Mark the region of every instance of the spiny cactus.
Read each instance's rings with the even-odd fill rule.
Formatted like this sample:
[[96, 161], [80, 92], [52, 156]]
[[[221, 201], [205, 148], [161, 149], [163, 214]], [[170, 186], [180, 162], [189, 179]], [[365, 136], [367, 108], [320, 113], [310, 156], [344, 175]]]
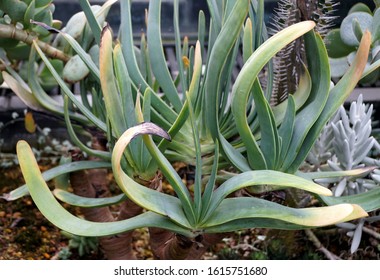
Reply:
[[[279, 31], [287, 27], [303, 20], [314, 20], [316, 23], [316, 30], [323, 38], [332, 26], [332, 22], [335, 18], [333, 15], [337, 3], [331, 0], [314, 0], [310, 1], [300, 0], [280, 0], [274, 14], [270, 34], [274, 34]], [[303, 70], [303, 64], [306, 60], [304, 56], [304, 49], [302, 39], [294, 41], [276, 55], [274, 62], [274, 81], [272, 99], [272, 104], [277, 105], [286, 99], [288, 95], [294, 93], [299, 82], [299, 77]]]

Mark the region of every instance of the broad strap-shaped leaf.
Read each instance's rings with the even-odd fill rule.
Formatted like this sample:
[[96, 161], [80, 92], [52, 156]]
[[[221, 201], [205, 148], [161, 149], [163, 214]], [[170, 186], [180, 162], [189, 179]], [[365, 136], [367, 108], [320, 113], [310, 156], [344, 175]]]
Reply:
[[[48, 181], [61, 175], [81, 170], [101, 168], [111, 168], [111, 162], [91, 161], [75, 161], [77, 162], [72, 162], [54, 167], [42, 173], [42, 177], [44, 181]], [[5, 194], [0, 198], [2, 198], [8, 201], [12, 201], [20, 198], [29, 194], [28, 188], [26, 184], [25, 184], [12, 191], [7, 194]]]
[[[139, 68], [134, 49], [134, 44], [132, 27], [131, 10], [131, 1], [121, 1], [120, 6], [121, 14], [124, 14], [121, 18], [120, 33], [120, 40], [122, 48], [122, 52], [128, 69], [128, 72], [134, 84], [141, 92], [145, 92], [145, 91], [149, 86], [143, 77]], [[177, 116], [176, 112], [165, 102], [156, 94], [152, 94], [152, 105], [157, 112], [161, 115], [165, 117], [165, 119], [173, 124]]]
[[[205, 82], [205, 105], [207, 109], [206, 114], [206, 124], [213, 138], [214, 139], [218, 137], [220, 132], [219, 129], [219, 122], [218, 118], [219, 112], [220, 99], [219, 95], [221, 90], [220, 87], [221, 82], [220, 79], [227, 59], [230, 53], [235, 46], [235, 43], [239, 36], [244, 21], [248, 13], [249, 1], [245, 0], [240, 1], [236, 1], [235, 5], [219, 34], [211, 51], [207, 65], [208, 65]], [[217, 10], [214, 8], [215, 15], [220, 21], [220, 19], [217, 15]]]
[[277, 171], [267, 170], [260, 170], [256, 171], [250, 171], [239, 174], [224, 182], [213, 194], [213, 199], [206, 215], [207, 219], [226, 197], [233, 192], [246, 187], [250, 187], [255, 188], [255, 186], [273, 186], [285, 188], [287, 187], [300, 189], [314, 193], [328, 196], [332, 194], [330, 190], [311, 181], [297, 176]]
[[109, 26], [105, 26], [102, 31], [99, 57], [100, 69], [100, 79], [103, 95], [108, 117], [110, 121], [113, 132], [114, 131], [117, 138], [121, 136], [123, 132], [127, 129], [127, 125], [124, 116], [120, 95], [117, 88], [116, 79], [114, 74], [113, 51], [113, 40], [112, 33]]
[[14, 77], [4, 70], [2, 73], [4, 80], [6, 83], [12, 90], [23, 102], [25, 104], [30, 108], [36, 111], [46, 111], [43, 106], [39, 103], [38, 99], [33, 95], [29, 87], [28, 86], [18, 82]]
[[320, 227], [339, 223], [359, 218], [369, 216], [362, 208], [357, 205], [351, 204], [342, 204], [326, 207], [316, 207], [299, 209], [287, 207], [273, 202], [251, 197], [241, 197], [239, 198], [231, 198], [225, 199], [202, 226], [205, 227], [209, 227], [227, 223], [234, 220], [245, 219], [249, 218], [253, 219], [258, 218], [267, 218], [277, 220], [281, 220], [290, 223], [310, 227]]
[[319, 135], [325, 125], [347, 98], [359, 81], [366, 65], [371, 41], [371, 35], [369, 31], [366, 31], [363, 36], [354, 61], [346, 73], [336, 85], [331, 89], [326, 103], [323, 110], [313, 126], [309, 131], [303, 142], [303, 144], [297, 152], [297, 155], [291, 166], [288, 168], [288, 172], [293, 173], [297, 170], [301, 163], [304, 161]]
[[[293, 100], [294, 98], [295, 107], [295, 111], [298, 111], [305, 103], [309, 97], [311, 92], [312, 85], [312, 81], [308, 70], [304, 64], [304, 73], [300, 75], [300, 80], [296, 92], [292, 94]], [[282, 102], [274, 107], [272, 109], [274, 116], [277, 125], [280, 125], [285, 119], [285, 113], [288, 107], [288, 99], [287, 99]]]
[[359, 168], [350, 170], [334, 171], [327, 171], [309, 172], [303, 173], [305, 172], [299, 172], [301, 171], [296, 172], [296, 175], [310, 180], [320, 179], [331, 178], [352, 177], [356, 177], [365, 175], [377, 168], [375, 167], [362, 167], [364, 168]]
[[254, 155], [260, 155], [254, 136], [253, 136], [247, 120], [246, 110], [248, 97], [256, 81], [258, 75], [261, 70], [276, 53], [288, 44], [312, 29], [315, 25], [315, 23], [311, 21], [305, 21], [291, 26], [274, 35], [258, 48], [251, 56], [243, 67], [239, 75], [236, 80], [232, 90], [232, 111], [234, 115], [237, 129], [247, 149], [247, 153], [252, 155], [250, 164], [252, 169], [261, 169], [266, 168], [265, 162], [263, 157], [258, 157], [256, 162], [253, 161]]
[[282, 164], [288, 151], [291, 141], [293, 133], [294, 127], [295, 117], [296, 111], [296, 107], [294, 99], [292, 95], [288, 95], [290, 96], [286, 99], [287, 107], [283, 120], [279, 129], [279, 136], [281, 139], [281, 147], [279, 160], [277, 168], [279, 168]]
[[70, 213], [60, 205], [51, 192], [40, 172], [39, 168], [32, 151], [28, 144], [24, 141], [19, 141], [17, 145], [17, 153], [19, 160], [21, 169], [33, 201], [44, 216], [52, 223], [61, 229], [76, 235], [83, 236], [105, 236], [112, 235], [144, 227], [157, 227], [166, 229], [191, 237], [192, 233], [188, 230], [174, 223], [164, 216], [151, 212], [146, 212], [133, 218], [121, 221], [104, 223], [100, 223], [83, 220], [75, 216]]
[[[298, 155], [298, 150], [304, 145], [304, 141], [312, 127], [319, 117], [326, 104], [328, 98], [330, 85], [330, 70], [327, 52], [321, 37], [313, 32], [310, 32], [306, 34], [304, 39], [306, 55], [308, 62], [308, 67], [312, 81], [312, 86], [309, 98], [308, 99], [302, 109], [297, 113], [295, 121], [294, 130], [290, 146], [281, 170], [286, 172], [293, 173], [292, 171], [300, 166], [295, 167], [294, 160]], [[287, 170], [292, 166], [291, 171]]]
[[375, 188], [366, 192], [354, 195], [345, 196], [337, 197], [332, 197], [320, 196], [324, 203], [328, 205], [338, 205], [342, 203], [348, 203], [357, 204], [361, 206], [365, 211], [369, 212], [374, 211], [380, 208], [380, 188]]
[[164, 94], [170, 102], [175, 110], [175, 111], [179, 113], [182, 107], [182, 103], [169, 71], [167, 65], [162, 44], [160, 25], [161, 19], [161, 0], [154, 1], [150, 1], [149, 3], [148, 24], [147, 31], [148, 49], [150, 57], [152, 70], [163, 91]]
[[[175, 197], [153, 190], [139, 184], [129, 177], [123, 170], [121, 164], [122, 157], [125, 149], [132, 139], [139, 135], [148, 134], [153, 134], [170, 140], [170, 136], [163, 130], [157, 126], [151, 123], [143, 123], [141, 124], [130, 128], [119, 138], [114, 147], [112, 155], [112, 167], [116, 182], [126, 195], [137, 204], [146, 209], [168, 217], [177, 223], [182, 225], [185, 227], [190, 227], [189, 222], [183, 210], [182, 205], [183, 201], [189, 201], [181, 197], [182, 193], [179, 193], [181, 200]], [[191, 209], [191, 205], [187, 206]]]

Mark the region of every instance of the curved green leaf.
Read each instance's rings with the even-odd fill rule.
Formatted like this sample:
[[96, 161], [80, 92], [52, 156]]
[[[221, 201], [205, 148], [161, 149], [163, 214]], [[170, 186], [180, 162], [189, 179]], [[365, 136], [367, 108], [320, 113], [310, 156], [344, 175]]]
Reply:
[[168, 99], [173, 106], [176, 112], [180, 112], [182, 105], [178, 92], [173, 82], [172, 78], [168, 69], [163, 49], [160, 26], [161, 18], [160, 14], [161, 12], [161, 0], [157, 0], [155, 1], [150, 1], [149, 3], [148, 24], [147, 31], [148, 49], [151, 61], [152, 70], [162, 89], [164, 94]]
[[314, 193], [328, 196], [332, 194], [330, 190], [311, 181], [297, 176], [277, 171], [267, 170], [261, 170], [257, 171], [248, 171], [235, 176], [225, 182], [214, 192], [212, 201], [206, 216], [209, 217], [212, 213], [229, 194], [240, 189], [247, 187], [252, 187], [253, 189], [257, 186], [261, 187], [262, 186], [266, 187], [271, 190], [270, 186], [274, 186], [278, 189], [287, 187], [300, 189]]
[[[120, 6], [121, 14], [124, 14], [121, 18], [120, 33], [120, 40], [122, 48], [122, 52], [128, 69], [129, 74], [132, 80], [135, 85], [141, 92], [145, 92], [145, 91], [149, 86], [143, 77], [139, 69], [134, 49], [134, 44], [132, 27], [131, 10], [131, 5], [130, 1], [121, 1]], [[159, 114], [165, 117], [165, 119], [171, 123], [175, 122], [177, 115], [175, 111], [155, 93], [152, 88], [153, 95], [152, 96], [152, 104], [155, 109], [159, 112]]]
[[363, 168], [359, 168], [351, 170], [333, 171], [328, 171], [308, 172], [306, 173], [298, 171], [295, 175], [311, 180], [329, 178], [350, 177], [362, 176], [365, 174], [367, 174], [377, 168], [375, 167], [365, 167]]
[[[119, 186], [128, 197], [137, 204], [144, 208], [162, 215], [166, 216], [185, 227], [191, 227], [183, 211], [182, 204], [184, 202], [189, 202], [188, 197], [184, 198], [185, 194], [178, 193], [180, 199], [145, 187], [137, 183], [133, 180], [122, 170], [121, 161], [124, 151], [127, 146], [134, 137], [145, 134], [153, 134], [170, 140], [170, 136], [163, 130], [157, 126], [151, 123], [143, 123], [141, 124], [130, 128], [119, 138], [114, 147], [112, 157], [112, 167], [115, 177], [115, 179]], [[187, 206], [191, 209], [191, 205]]]
[[367, 216], [369, 215], [358, 205], [346, 204], [342, 204], [326, 207], [309, 208], [299, 209], [287, 207], [273, 202], [251, 197], [241, 197], [239, 198], [229, 198], [224, 200], [213, 212], [209, 219], [201, 225], [205, 227], [210, 227], [229, 222], [234, 220], [250, 218], [268, 218], [278, 220], [309, 227], [320, 227], [339, 223]]
[[193, 233], [182, 227], [175, 224], [166, 217], [151, 212], [147, 212], [132, 218], [126, 220], [113, 222], [100, 223], [83, 220], [73, 215], [63, 208], [53, 196], [40, 172], [32, 151], [28, 144], [24, 141], [19, 141], [17, 145], [17, 153], [22, 171], [32, 198], [34, 202], [43, 215], [52, 223], [61, 229], [76, 235], [85, 236], [103, 236], [112, 235], [132, 230], [137, 228], [148, 227], [157, 227], [166, 229], [191, 237]]
[[100, 129], [107, 132], [107, 128], [105, 123], [103, 122], [98, 118], [83, 105], [75, 96], [60, 76], [55, 70], [44, 53], [43, 52], [38, 45], [36, 41], [33, 41], [33, 44], [42, 59], [60, 86], [62, 90], [78, 108], [90, 121]]
[[370, 212], [376, 210], [380, 208], [380, 188], [374, 188], [374, 189], [367, 191], [367, 192], [354, 195], [345, 196], [337, 197], [332, 197], [320, 196], [324, 203], [328, 205], [337, 205], [343, 203], [348, 203], [357, 204], [361, 206], [365, 211]]
[[223, 70], [225, 64], [230, 52], [231, 52], [235, 45], [235, 43], [239, 36], [244, 21], [248, 13], [249, 1], [245, 0], [240, 1], [236, 1], [235, 5], [217, 38], [212, 48], [209, 58], [205, 83], [205, 105], [207, 109], [206, 114], [206, 124], [211, 133], [211, 134], [214, 139], [218, 137], [220, 132], [219, 127], [218, 114], [219, 116], [219, 95], [221, 90], [220, 87], [221, 82], [220, 80]]
[[247, 153], [251, 155], [252, 160], [250, 162], [252, 168], [257, 169], [261, 169], [265, 168], [264, 159], [263, 157], [257, 157], [260, 153], [247, 121], [246, 108], [248, 97], [252, 89], [258, 75], [260, 71], [276, 53], [288, 44], [312, 29], [315, 25], [315, 23], [311, 21], [305, 21], [291, 26], [281, 31], [269, 39], [254, 52], [243, 67], [232, 89], [232, 112], [234, 115], [237, 129], [247, 149]]
[[369, 50], [371, 42], [371, 36], [370, 32], [365, 32], [363, 36], [354, 61], [347, 72], [335, 86], [335, 87], [331, 89], [326, 103], [322, 111], [313, 126], [309, 131], [303, 141], [303, 144], [297, 152], [295, 160], [289, 168], [287, 172], [294, 173], [307, 156], [311, 148], [319, 136], [321, 131], [327, 122], [335, 113], [341, 105], [351, 93], [360, 79], [367, 62]]
[[[72, 162], [54, 167], [42, 173], [43, 180], [48, 181], [61, 175], [81, 170], [101, 168], [111, 168], [111, 162], [91, 161], [75, 161], [77, 162]], [[20, 198], [24, 196], [29, 194], [28, 188], [26, 184], [21, 186], [7, 194], [3, 195], [2, 198], [8, 201], [12, 201]]]
[[330, 85], [330, 76], [328, 56], [322, 38], [313, 32], [305, 34], [305, 48], [308, 61], [308, 67], [312, 80], [312, 86], [309, 98], [299, 112], [297, 113], [294, 126], [294, 130], [290, 146], [281, 170], [291, 173], [294, 173], [298, 167], [294, 161], [298, 154], [299, 149], [306, 143], [304, 141], [310, 130], [319, 117], [326, 104], [328, 97]]
[[60, 189], [54, 189], [53, 192], [54, 196], [61, 201], [70, 204], [70, 205], [75, 206], [86, 208], [99, 207], [103, 207], [120, 203], [128, 199], [124, 193], [113, 197], [95, 198], [84, 197], [73, 194], [75, 193], [70, 192]]
[[36, 111], [46, 111], [36, 98], [32, 93], [30, 89], [26, 84], [24, 86], [23, 84], [18, 82], [14, 77], [7, 72], [6, 71], [2, 71], [2, 75], [6, 83], [12, 90], [23, 102], [25, 104], [30, 108]]
[[117, 88], [115, 75], [114, 74], [113, 51], [113, 40], [112, 33], [109, 26], [103, 28], [101, 35], [101, 40], [99, 56], [100, 78], [101, 86], [108, 117], [110, 121], [112, 129], [115, 133], [116, 138], [120, 137], [127, 128], [126, 122], [124, 118], [121, 99]]

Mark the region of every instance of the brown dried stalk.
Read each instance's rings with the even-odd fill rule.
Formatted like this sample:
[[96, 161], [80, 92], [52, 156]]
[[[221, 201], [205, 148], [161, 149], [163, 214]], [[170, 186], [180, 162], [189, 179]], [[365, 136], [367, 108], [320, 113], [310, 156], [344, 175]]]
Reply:
[[65, 62], [66, 62], [71, 58], [63, 52], [42, 41], [38, 40], [38, 37], [31, 34], [26, 31], [17, 29], [14, 25], [10, 25], [0, 24], [0, 37], [3, 38], [15, 39], [16, 40], [21, 41], [29, 45], [31, 45], [33, 42], [35, 40], [42, 51], [48, 55], [49, 57], [59, 59]]

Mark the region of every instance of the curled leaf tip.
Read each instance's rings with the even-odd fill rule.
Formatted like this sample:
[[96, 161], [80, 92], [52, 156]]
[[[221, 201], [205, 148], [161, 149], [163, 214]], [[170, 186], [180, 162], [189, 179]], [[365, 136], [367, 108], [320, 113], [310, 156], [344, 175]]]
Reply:
[[157, 125], [153, 123], [149, 122], [143, 122], [136, 126], [138, 127], [142, 128], [141, 129], [139, 134], [149, 134], [159, 136], [169, 141], [171, 141], [171, 138], [169, 134], [163, 129]]

